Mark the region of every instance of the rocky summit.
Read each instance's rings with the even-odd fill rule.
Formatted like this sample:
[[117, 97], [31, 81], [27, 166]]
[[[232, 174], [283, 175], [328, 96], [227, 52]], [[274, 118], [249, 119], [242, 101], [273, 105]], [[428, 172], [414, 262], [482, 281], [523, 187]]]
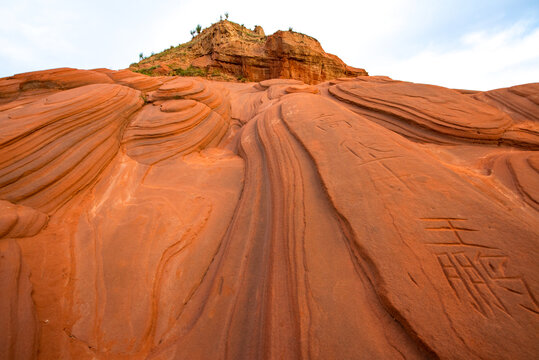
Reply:
[[287, 78], [298, 79], [310, 85], [341, 77], [355, 77], [368, 74], [365, 70], [348, 66], [336, 56], [325, 52], [317, 40], [309, 36], [292, 31], [279, 31], [267, 37], [260, 25], [253, 30], [227, 20], [223, 20], [203, 30], [189, 42], [166, 50], [142, 60], [138, 63], [131, 64], [130, 69], [148, 75], [196, 75], [218, 80], [249, 81], [257, 82], [275, 78]]
[[[0, 359], [538, 359], [539, 347], [539, 82], [484, 92], [460, 90], [393, 80], [387, 77], [354, 76], [323, 80], [349, 71], [340, 61], [320, 51], [316, 59], [287, 45], [305, 37], [287, 31], [264, 38], [260, 32], [244, 52], [261, 56], [234, 55], [244, 42], [215, 44], [204, 31], [191, 45], [196, 58], [189, 61], [259, 80], [252, 82], [210, 81], [203, 77], [147, 76], [133, 71], [58, 69], [21, 74], [0, 80]], [[225, 21], [210, 31], [236, 28]]]

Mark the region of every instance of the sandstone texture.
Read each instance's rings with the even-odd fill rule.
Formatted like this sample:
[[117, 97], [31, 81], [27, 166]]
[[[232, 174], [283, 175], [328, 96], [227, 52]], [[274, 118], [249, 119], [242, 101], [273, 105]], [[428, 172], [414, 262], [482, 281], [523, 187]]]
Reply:
[[[339, 77], [314, 85], [325, 78], [266, 79], [265, 72], [253, 73], [260, 81], [247, 83], [221, 82], [191, 77], [146, 76], [132, 71], [57, 69], [0, 78], [0, 359], [535, 359], [539, 357], [539, 84], [530, 84], [484, 92], [465, 91], [392, 80], [387, 77]], [[260, 49], [283, 49], [282, 45], [267, 45], [299, 34], [282, 33], [266, 41]], [[219, 63], [222, 53], [211, 58], [209, 64]], [[295, 65], [286, 70], [306, 74]]]
[[261, 25], [252, 30], [238, 24], [225, 20], [219, 22], [204, 30], [189, 42], [151, 56], [130, 66], [130, 70], [136, 71], [151, 75], [185, 74], [205, 76], [216, 79], [251, 81], [260, 81], [268, 79], [281, 78], [297, 79], [308, 84], [316, 84], [324, 81], [341, 77], [355, 77], [368, 74], [365, 70], [348, 66], [336, 56], [325, 52], [317, 40], [309, 36], [291, 31], [279, 31], [266, 37]]

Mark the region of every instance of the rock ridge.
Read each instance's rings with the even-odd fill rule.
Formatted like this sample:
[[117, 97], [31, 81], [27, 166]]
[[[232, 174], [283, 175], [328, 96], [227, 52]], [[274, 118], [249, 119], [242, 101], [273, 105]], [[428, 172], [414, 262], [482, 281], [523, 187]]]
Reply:
[[368, 75], [365, 70], [349, 66], [336, 56], [325, 52], [318, 41], [310, 36], [292, 31], [278, 31], [267, 37], [260, 25], [253, 30], [227, 20], [223, 20], [205, 29], [189, 42], [166, 50], [130, 66], [131, 70], [153, 75], [167, 75], [193, 73], [217, 79], [248, 81], [260, 81], [276, 78], [296, 79], [308, 84], [314, 84], [341, 77], [354, 77]]

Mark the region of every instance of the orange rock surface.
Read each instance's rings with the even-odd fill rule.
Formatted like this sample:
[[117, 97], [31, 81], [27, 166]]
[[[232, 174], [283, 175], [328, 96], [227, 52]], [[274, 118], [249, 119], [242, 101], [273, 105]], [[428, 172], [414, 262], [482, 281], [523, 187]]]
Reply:
[[539, 165], [538, 83], [484, 92], [467, 92], [376, 77], [340, 78], [314, 86], [290, 79], [274, 79], [253, 83], [232, 83], [173, 77], [149, 77], [129, 71], [59, 69], [0, 78], [0, 354], [7, 359], [477, 359], [533, 359], [539, 357]]
[[308, 84], [314, 84], [340, 77], [355, 77], [368, 74], [365, 70], [349, 66], [336, 56], [325, 52], [318, 41], [310, 36], [292, 31], [279, 31], [267, 37], [259, 25], [252, 30], [238, 24], [225, 20], [217, 23], [204, 30], [189, 42], [163, 51], [130, 66], [131, 70], [154, 75], [165, 75], [176, 72], [181, 75], [183, 70], [194, 69], [202, 75], [233, 80], [261, 81], [266, 79], [283, 78], [298, 79]]

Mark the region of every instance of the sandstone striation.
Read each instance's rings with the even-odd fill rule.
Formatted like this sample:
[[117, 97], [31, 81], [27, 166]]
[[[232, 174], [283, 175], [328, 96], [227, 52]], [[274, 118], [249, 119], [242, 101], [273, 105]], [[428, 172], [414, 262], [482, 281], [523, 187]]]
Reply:
[[230, 106], [221, 89], [205, 83], [186, 79], [178, 79], [169, 82], [154, 92], [149, 94], [153, 106], [146, 106], [133, 120], [126, 130], [124, 137], [127, 153], [131, 157], [145, 163], [154, 163], [175, 155], [188, 153], [217, 145], [228, 131], [230, 122], [229, 111]]
[[120, 145], [120, 135], [130, 115], [140, 108], [143, 102], [138, 91], [123, 86], [112, 84], [100, 84], [83, 86], [41, 98], [25, 106], [3, 111], [0, 115], [1, 132], [0, 137], [0, 146], [2, 150], [0, 161], [0, 197], [14, 203], [26, 205], [47, 212], [52, 211], [66, 202], [75, 194], [94, 181], [99, 174], [109, 163], [115, 155]]
[[0, 200], [0, 238], [17, 238], [30, 237], [36, 235], [46, 224], [48, 220], [48, 216], [41, 212], [32, 208], [21, 205], [16, 205], [4, 200]]
[[348, 66], [336, 56], [325, 52], [317, 40], [309, 36], [291, 31], [279, 31], [267, 37], [260, 25], [251, 30], [225, 19], [204, 30], [189, 42], [166, 50], [130, 66], [131, 70], [153, 75], [174, 74], [182, 74], [192, 72], [212, 77], [237, 80], [258, 81], [277, 78], [297, 79], [308, 84], [316, 84], [327, 80], [345, 76], [354, 77], [368, 74], [365, 70]]
[[0, 79], [0, 105], [17, 99], [37, 95], [35, 94], [49, 93], [60, 90], [64, 90], [92, 84], [109, 83], [114, 83], [111, 79], [104, 75], [94, 71], [82, 70], [67, 68], [55, 69], [18, 74], [11, 77]]
[[398, 81], [385, 77], [338, 77], [316, 85], [307, 79], [265, 79], [251, 83], [220, 82], [191, 77], [151, 77], [129, 71], [58, 69], [0, 79], [0, 302], [0, 354], [6, 359], [396, 359], [533, 359], [539, 356], [539, 230], [538, 83], [480, 93]]
[[118, 84], [127, 86], [145, 92], [152, 91], [157, 89], [167, 81], [171, 79], [167, 78], [159, 77], [150, 77], [135, 73], [129, 70], [121, 70], [117, 71], [106, 69], [95, 69], [94, 71], [103, 73], [107, 75], [113, 81]]

